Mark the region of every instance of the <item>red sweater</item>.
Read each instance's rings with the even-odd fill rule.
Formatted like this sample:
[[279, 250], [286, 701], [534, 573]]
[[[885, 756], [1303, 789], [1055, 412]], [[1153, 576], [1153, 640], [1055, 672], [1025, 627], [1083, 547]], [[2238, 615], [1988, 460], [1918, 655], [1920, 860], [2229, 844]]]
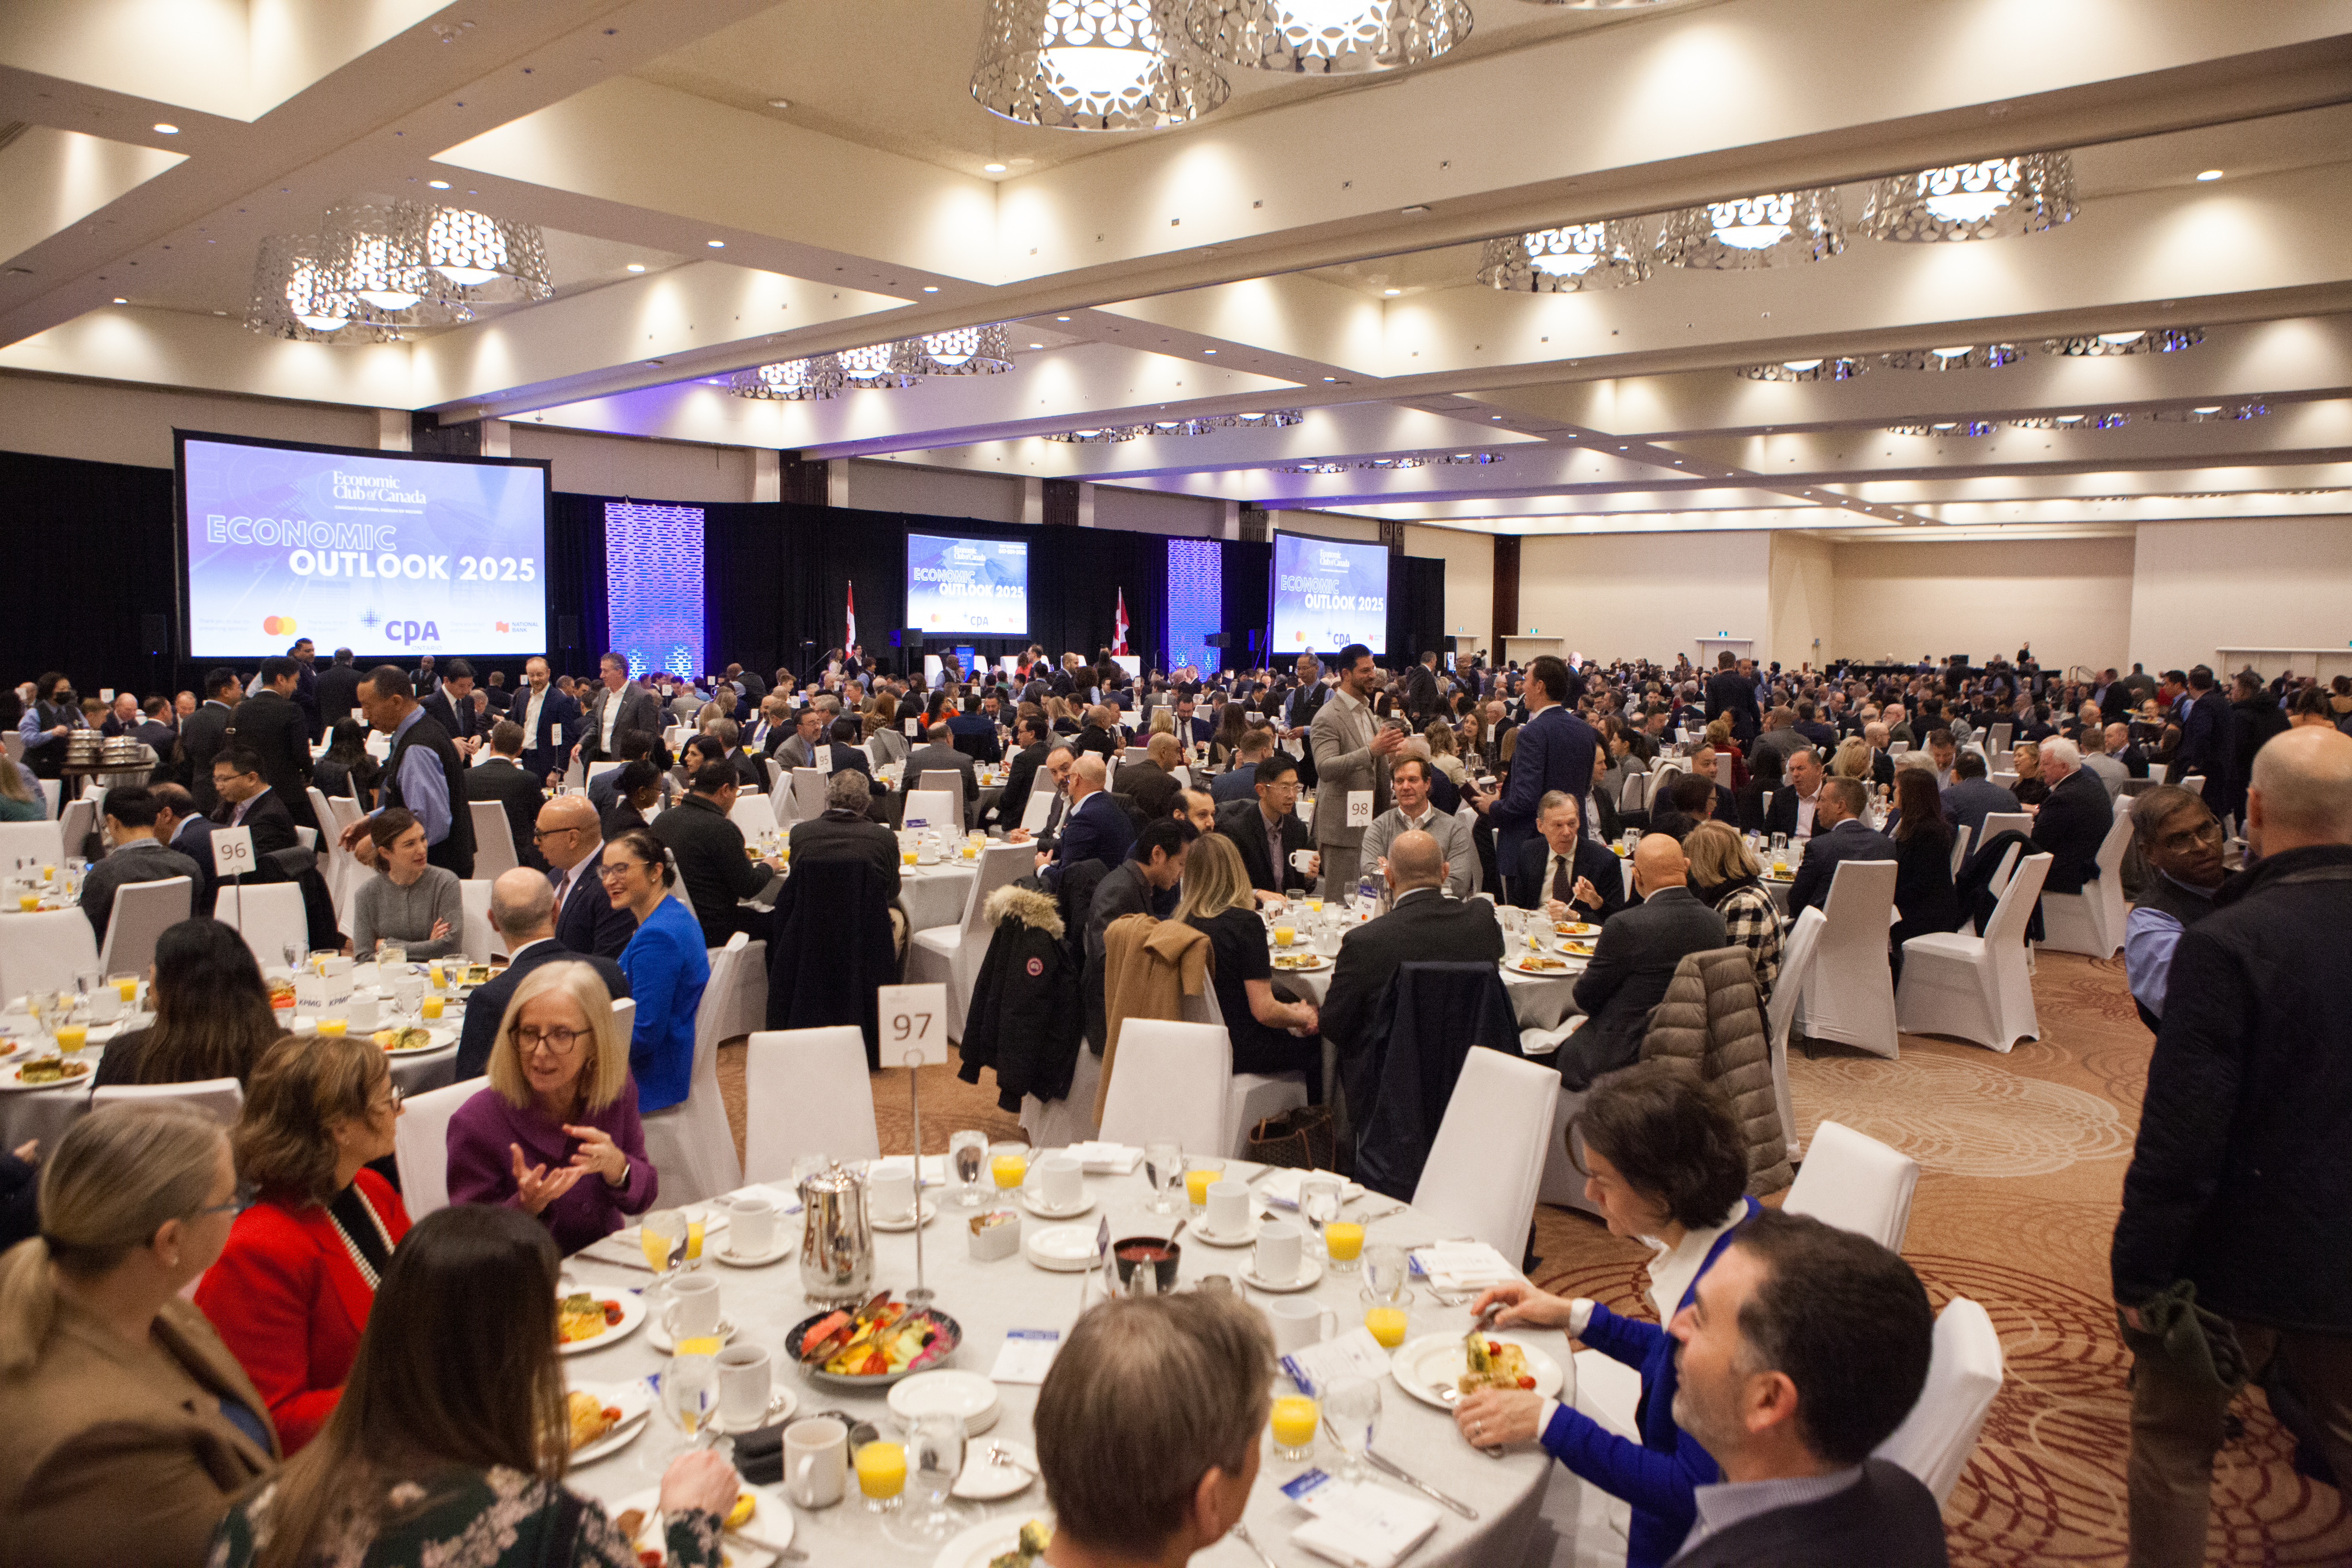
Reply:
[[[236, 1218], [222, 1255], [201, 1279], [194, 1299], [261, 1393], [289, 1458], [316, 1434], [333, 1408], [353, 1361], [375, 1293], [338, 1233], [324, 1204], [291, 1201], [280, 1194], [264, 1197]], [[411, 1226], [402, 1200], [381, 1176], [362, 1168], [355, 1182], [395, 1245]]]

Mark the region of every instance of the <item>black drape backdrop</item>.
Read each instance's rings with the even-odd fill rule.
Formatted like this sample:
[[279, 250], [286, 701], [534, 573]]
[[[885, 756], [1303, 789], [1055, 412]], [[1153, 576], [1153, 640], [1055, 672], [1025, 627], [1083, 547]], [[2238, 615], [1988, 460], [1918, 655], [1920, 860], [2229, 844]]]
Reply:
[[[1112, 529], [1028, 528], [939, 517], [783, 503], [724, 503], [705, 505], [707, 664], [806, 669], [810, 657], [842, 642], [845, 591], [854, 582], [860, 634], [869, 655], [896, 662], [888, 633], [904, 623], [904, 539], [908, 531], [1031, 541], [1030, 634], [1019, 638], [968, 639], [984, 655], [1014, 654], [1030, 643], [1090, 657], [1112, 641], [1118, 595], [1124, 590], [1130, 647], [1149, 666], [1165, 666], [1167, 537]], [[180, 658], [172, 470], [0, 452], [0, 535], [21, 590], [0, 619], [0, 678], [12, 684], [52, 668], [68, 672], [86, 694], [106, 686], [148, 694], [194, 686], [197, 666]], [[607, 642], [604, 497], [562, 492], [552, 496], [548, 567], [551, 659], [559, 671], [588, 676]], [[1404, 557], [1391, 584], [1391, 663], [1443, 633], [1444, 561]], [[1271, 544], [1223, 541], [1223, 628], [1266, 635]], [[476, 662], [519, 679], [520, 658]], [[1264, 662], [1237, 647], [1227, 655], [1234, 665]]]

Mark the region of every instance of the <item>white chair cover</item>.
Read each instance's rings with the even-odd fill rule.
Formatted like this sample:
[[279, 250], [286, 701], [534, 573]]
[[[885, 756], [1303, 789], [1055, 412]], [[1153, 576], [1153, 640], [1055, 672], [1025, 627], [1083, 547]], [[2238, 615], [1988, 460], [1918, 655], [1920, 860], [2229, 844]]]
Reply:
[[477, 1092], [491, 1092], [487, 1079], [476, 1079], [405, 1098], [394, 1126], [394, 1157], [404, 1203], [413, 1221], [449, 1205], [446, 1183], [448, 1126], [459, 1108]]
[[788, 1182], [798, 1156], [822, 1154], [845, 1162], [881, 1157], [862, 1029], [853, 1025], [817, 1028], [756, 1032], [750, 1037], [745, 1061], [746, 1138], [744, 1177], [751, 1182]]
[[1811, 1215], [1825, 1224], [1862, 1234], [1899, 1253], [1919, 1170], [1916, 1161], [1884, 1143], [1832, 1120], [1820, 1122], [1783, 1206], [1788, 1213]]
[[1897, 1055], [1896, 1016], [1887, 951], [1887, 932], [1893, 910], [1897, 865], [1894, 860], [1866, 861], [1849, 859], [1837, 865], [1824, 909], [1826, 921], [1813, 970], [1801, 999], [1804, 1032], [1892, 1058]]
[[604, 760], [587, 763], [581, 782], [583, 786], [604, 773], [625, 765], [617, 760]]
[[1970, 825], [1963, 824], [1957, 826], [1950, 859], [1950, 872], [1957, 879], [1966, 860], [1973, 829]]
[[961, 772], [956, 770], [927, 769], [920, 774], [919, 784], [921, 792], [944, 794], [950, 802], [950, 816], [944, 820], [951, 820], [959, 832], [965, 830]]
[[1032, 845], [989, 844], [982, 851], [962, 919], [957, 925], [918, 931], [910, 937], [906, 954], [905, 979], [908, 984], [941, 983], [948, 997], [947, 1027], [950, 1039], [960, 1041], [964, 1031], [967, 1008], [993, 932], [986, 922], [987, 903], [998, 889], [1019, 879], [1033, 868], [1035, 851]]
[[37, 871], [40, 867], [59, 865], [64, 858], [61, 825], [51, 820], [0, 823], [0, 867], [13, 872]]
[[510, 823], [503, 805], [496, 801], [473, 801], [468, 803], [476, 847], [474, 872], [477, 879], [488, 882], [507, 871], [517, 868], [520, 863]]
[[1989, 813], [1983, 820], [1979, 845], [1986, 844], [2004, 831], [2012, 831], [2031, 836], [2033, 824], [2032, 816], [2023, 813]]
[[[0, 1001], [11, 1001], [35, 990], [68, 990], [74, 987], [77, 976], [99, 969], [99, 952], [89, 920], [78, 907], [55, 910], [6, 915], [0, 928]], [[114, 915], [121, 918], [120, 892]]]
[[721, 1009], [709, 1005], [712, 997], [730, 995], [738, 966], [743, 963], [750, 940], [746, 932], [736, 932], [714, 962], [698, 1016], [688, 1099], [678, 1104], [643, 1116], [646, 1152], [659, 1176], [659, 1195], [666, 1205], [707, 1201], [744, 1184], [715, 1069]]
[[152, 963], [155, 942], [164, 929], [188, 918], [192, 906], [192, 881], [184, 876], [151, 882], [124, 884], [116, 891], [100, 963], [104, 973], [144, 974]]
[[461, 880], [462, 927], [461, 931], [461, 950], [470, 957], [478, 954], [486, 956], [505, 951], [505, 940], [498, 935], [489, 919], [492, 883], [481, 878]]
[[1464, 1231], [1495, 1247], [1515, 1267], [1525, 1254], [1559, 1087], [1558, 1073], [1552, 1067], [1483, 1047], [1469, 1050], [1412, 1197], [1412, 1206], [1437, 1226], [1439, 1236]]
[[1971, 931], [1922, 934], [1904, 943], [1905, 969], [1896, 1007], [1901, 1027], [1909, 1032], [1958, 1037], [2006, 1055], [2017, 1039], [2040, 1037], [2024, 932], [2053, 857], [2044, 854], [2025, 857], [2001, 893], [1981, 938]]
[[1812, 970], [1826, 917], [1819, 908], [1807, 908], [1790, 927], [1767, 1011], [1771, 1071], [1777, 1108], [1784, 1132], [1787, 1151], [1791, 1162], [1801, 1158], [1800, 1141], [1788, 1081], [1787, 1051], [1799, 1000]]
[[1911, 749], [1911, 743], [1907, 742], [1897, 741], [1890, 742], [1888, 749], [1891, 755], [1898, 756], [1907, 753]]
[[713, 970], [712, 984], [706, 986], [698, 1027], [704, 1016], [711, 1018], [720, 1042], [749, 1034], [764, 1026], [768, 991], [768, 945], [764, 939], [750, 940], [734, 969], [734, 982], [723, 994], [716, 989], [719, 958], [724, 949], [706, 950]]
[[1649, 791], [1649, 775], [1645, 771], [1626, 774], [1620, 789], [1619, 805], [1622, 812], [1630, 813], [1646, 809]]
[[1034, 837], [1043, 830], [1055, 795], [1049, 780], [1045, 784], [1033, 786], [1025, 801], [1022, 819], [1017, 826]]
[[2128, 810], [2117, 811], [2096, 855], [2098, 877], [2075, 894], [2043, 892], [2041, 902], [2045, 934], [2042, 946], [2102, 959], [2111, 958], [2123, 945], [2126, 907], [2121, 884], [2120, 868], [2134, 828]]
[[[1301, 1069], [1275, 1074], [1232, 1073], [1225, 1096], [1224, 1141], [1229, 1157], [1246, 1158], [1246, 1139], [1259, 1121], [1307, 1104], [1307, 1076]], [[1183, 996], [1181, 1006], [1184, 1021], [1213, 1026], [1222, 1030], [1227, 1026], [1213, 984], [1198, 994]]]
[[309, 948], [309, 923], [302, 889], [295, 883], [281, 882], [225, 888], [215, 903], [215, 918], [240, 931], [258, 964], [266, 971], [271, 966], [287, 966], [287, 947]]
[[226, 1127], [234, 1128], [239, 1117], [243, 1101], [242, 1089], [236, 1078], [226, 1077], [209, 1079], [152, 1085], [117, 1085], [96, 1088], [92, 1092], [92, 1109], [127, 1101], [181, 1101], [206, 1112]]
[[1727, 753], [1717, 755], [1715, 768], [1717, 781], [1719, 786], [1727, 789], [1732, 787], [1734, 774], [1732, 758]]
[[1076, 1061], [1071, 1086], [1065, 1099], [1048, 1102], [1030, 1094], [1024, 1094], [1019, 1121], [1034, 1149], [1050, 1149], [1096, 1140], [1100, 1131], [1093, 1117], [1093, 1108], [1099, 1085], [1101, 1060], [1088, 1046], [1082, 1045]]
[[2004, 1360], [1999, 1335], [1983, 1307], [1970, 1300], [1955, 1296], [1937, 1317], [1934, 1329], [1930, 1366], [1919, 1397], [1901, 1426], [1874, 1450], [1874, 1456], [1898, 1464], [1927, 1488], [1940, 1507], [1948, 1499], [1978, 1441], [1990, 1405], [2003, 1384]]
[[812, 767], [795, 767], [792, 772], [792, 795], [800, 821], [812, 820], [822, 816], [825, 808], [825, 791], [827, 775], [824, 770]]
[[740, 793], [729, 816], [748, 840], [755, 840], [776, 830], [778, 826], [773, 802], [768, 795], [759, 793]]
[[1995, 722], [1990, 726], [1990, 749], [1997, 752], [2007, 752], [2011, 748], [2011, 742], [2013, 731], [2013, 724], [2010, 722]]
[[42, 779], [37, 781], [45, 798], [47, 819], [55, 821], [59, 817], [62, 796], [62, 784], [60, 780]]
[[1225, 1130], [1226, 1104], [1232, 1076], [1230, 1038], [1222, 1026], [1131, 1017], [1121, 1024], [1111, 1082], [1101, 1119], [1101, 1137], [1106, 1141], [1139, 1146], [1155, 1140], [1174, 1139], [1188, 1152], [1222, 1154], [1229, 1146]]
[[59, 833], [61, 841], [68, 855], [80, 855], [95, 826], [97, 805], [103, 792], [94, 791], [89, 795], [65, 804], [60, 814]]
[[951, 791], [914, 790], [907, 794], [901, 821], [903, 826], [911, 828], [919, 825], [928, 828], [950, 827], [959, 821], [960, 793]]
[[2193, 795], [2202, 795], [2206, 781], [2205, 775], [2187, 775], [2179, 781], [2180, 787]]
[[[1569, 1123], [1585, 1102], [1587, 1091], [1570, 1091], [1563, 1087], [1557, 1089], [1538, 1191], [1538, 1200], [1545, 1204], [1574, 1208], [1600, 1216], [1601, 1209], [1585, 1195], [1586, 1173], [1579, 1169], [1568, 1148], [1566, 1135]], [[1537, 1059], [1549, 1063], [1554, 1058], [1548, 1055]]]

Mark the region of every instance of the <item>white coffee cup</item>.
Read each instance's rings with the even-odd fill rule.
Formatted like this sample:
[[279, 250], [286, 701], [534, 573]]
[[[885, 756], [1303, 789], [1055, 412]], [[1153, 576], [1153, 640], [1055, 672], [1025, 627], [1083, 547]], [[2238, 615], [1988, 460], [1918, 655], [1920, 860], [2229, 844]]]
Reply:
[[349, 1028], [355, 1031], [372, 1030], [377, 1026], [379, 1004], [375, 996], [354, 994], [346, 1005], [346, 1016]]
[[1308, 849], [1299, 849], [1292, 851], [1289, 858], [1292, 867], [1303, 875], [1308, 873], [1316, 852]]
[[722, 1348], [717, 1358], [720, 1418], [730, 1432], [745, 1432], [757, 1426], [765, 1414], [770, 1397], [772, 1372], [772, 1356], [765, 1347], [738, 1342]]
[[1250, 1206], [1250, 1189], [1244, 1183], [1224, 1178], [1210, 1184], [1205, 1202], [1205, 1229], [1213, 1235], [1228, 1237], [1238, 1237], [1248, 1228]]
[[1083, 1165], [1080, 1159], [1066, 1152], [1047, 1153], [1032, 1166], [1032, 1189], [1041, 1206], [1058, 1211], [1073, 1208], [1083, 1201]]
[[665, 1310], [664, 1323], [673, 1340], [715, 1334], [720, 1321], [719, 1287], [718, 1279], [706, 1275], [686, 1274], [670, 1282], [672, 1300]]
[[112, 1022], [120, 1017], [123, 1005], [119, 993], [111, 984], [102, 985], [89, 995], [88, 1004], [89, 1019], [94, 1023]]
[[915, 1201], [914, 1177], [911, 1171], [886, 1167], [877, 1169], [869, 1174], [869, 1195], [875, 1218], [894, 1223], [905, 1220], [911, 1215]]
[[847, 1428], [842, 1421], [830, 1417], [813, 1417], [794, 1422], [784, 1430], [784, 1479], [790, 1501], [802, 1508], [825, 1507], [839, 1501], [844, 1494], [847, 1469]]
[[730, 1206], [730, 1250], [739, 1257], [762, 1257], [773, 1245], [777, 1218], [776, 1205], [765, 1197], [748, 1195], [736, 1200]]
[[1261, 1228], [1255, 1249], [1255, 1267], [1258, 1278], [1270, 1283], [1286, 1284], [1295, 1280], [1299, 1274], [1303, 1249], [1303, 1238], [1298, 1226], [1287, 1221], [1270, 1221]]
[[1336, 1312], [1309, 1299], [1290, 1298], [1269, 1303], [1263, 1309], [1270, 1322], [1277, 1355], [1287, 1355], [1329, 1338], [1336, 1332]]

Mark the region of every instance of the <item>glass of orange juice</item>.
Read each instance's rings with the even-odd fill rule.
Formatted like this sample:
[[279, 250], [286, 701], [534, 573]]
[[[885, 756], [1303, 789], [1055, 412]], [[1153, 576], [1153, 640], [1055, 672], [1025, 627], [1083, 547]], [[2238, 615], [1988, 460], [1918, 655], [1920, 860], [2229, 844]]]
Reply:
[[1356, 1270], [1363, 1239], [1364, 1226], [1359, 1222], [1333, 1220], [1324, 1225], [1322, 1236], [1327, 1255], [1336, 1273], [1351, 1273]]
[[1405, 1309], [1392, 1306], [1376, 1306], [1366, 1310], [1363, 1324], [1383, 1349], [1394, 1349], [1402, 1343], [1407, 1331], [1408, 1318]]
[[420, 999], [421, 1016], [428, 1020], [438, 1020], [444, 1016], [445, 999], [438, 995], [425, 995]]
[[108, 981], [116, 990], [122, 1003], [127, 1006], [136, 1002], [139, 979], [134, 973], [117, 973], [108, 976]]
[[702, 1253], [705, 1236], [706, 1219], [699, 1215], [690, 1214], [688, 1219], [684, 1256], [686, 1268], [691, 1268], [698, 1267]]
[[866, 1510], [875, 1515], [887, 1515], [902, 1509], [907, 1469], [904, 1446], [897, 1442], [877, 1440], [859, 1447], [853, 1458], [861, 1493], [866, 1499]]
[[1315, 1437], [1321, 1416], [1317, 1400], [1301, 1394], [1279, 1396], [1272, 1402], [1270, 1426], [1277, 1457], [1289, 1463], [1302, 1462], [1312, 1457]]
[[19, 895], [19, 910], [23, 912], [33, 912], [38, 910], [40, 900], [38, 893], [27, 892]]
[[1209, 1187], [1223, 1176], [1224, 1162], [1212, 1158], [1188, 1159], [1185, 1173], [1185, 1184], [1188, 1200], [1195, 1219], [1204, 1213]]
[[88, 1042], [89, 1028], [85, 1023], [77, 1021], [58, 1023], [54, 1031], [54, 1037], [60, 1051], [68, 1053], [78, 1052], [84, 1048]]
[[1280, 924], [1274, 927], [1274, 937], [1277, 945], [1286, 947], [1293, 945], [1296, 940], [1296, 927], [1286, 924]]
[[1026, 1143], [1005, 1142], [992, 1145], [990, 1152], [990, 1170], [995, 1184], [1000, 1190], [1009, 1191], [1019, 1188], [1025, 1180], [1028, 1160], [1029, 1149]]
[[910, 867], [917, 865], [919, 857], [917, 851], [913, 849], [905, 849], [901, 851], [902, 864]]
[[322, 1017], [318, 1022], [316, 1026], [319, 1034], [331, 1037], [341, 1037], [346, 1033], [348, 1022], [346, 1018], [339, 1017], [328, 1018]]

